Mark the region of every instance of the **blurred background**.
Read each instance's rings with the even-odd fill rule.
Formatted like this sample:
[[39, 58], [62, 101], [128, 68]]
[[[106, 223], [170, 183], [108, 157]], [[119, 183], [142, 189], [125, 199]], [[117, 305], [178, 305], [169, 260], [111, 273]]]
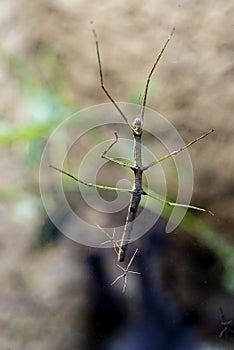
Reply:
[[[234, 318], [234, 248], [234, 223], [233, 140], [234, 46], [233, 31], [234, 1], [207, 0], [125, 1], [40, 0], [32, 2], [28, 0], [0, 1], [0, 80], [1, 90], [0, 113], [0, 153], [1, 157], [0, 208], [0, 251], [1, 257], [0, 322], [1, 326], [0, 343], [2, 349], [158, 349], [201, 349], [233, 349], [233, 334], [218, 337], [223, 328], [220, 307], [223, 311], [226, 322]], [[187, 143], [213, 127], [216, 132], [189, 149], [194, 169], [194, 189], [192, 202], [213, 211], [215, 216], [189, 212], [174, 234], [163, 234], [167, 212], [155, 227], [134, 246], [142, 247], [133, 267], [143, 274], [129, 283], [126, 294], [122, 295], [121, 282], [110, 289], [110, 284], [119, 273], [113, 251], [83, 247], [61, 236], [47, 217], [41, 201], [38, 176], [41, 156], [47, 140], [54, 129], [70, 115], [81, 109], [108, 101], [100, 88], [95, 48], [90, 21], [94, 21], [98, 33], [106, 85], [117, 101], [140, 103], [146, 77], [163, 44], [175, 25], [176, 31], [153, 76], [149, 97], [148, 106], [162, 114], [175, 126]], [[45, 170], [48, 183], [48, 197], [54, 204], [54, 214], [63, 220], [68, 220], [53, 190], [53, 174], [49, 168]], [[76, 184], [69, 186], [68, 198], [76, 211], [80, 200]], [[116, 224], [125, 222], [126, 210], [115, 216]], [[105, 169], [105, 176], [110, 182], [114, 168]], [[106, 226], [113, 227], [112, 218], [106, 218]], [[80, 153], [72, 155], [69, 161], [73, 164]], [[113, 130], [106, 130], [106, 137], [111, 138]], [[85, 123], [85, 119], [77, 121], [77, 128]], [[84, 146], [89, 150], [89, 139]], [[174, 187], [173, 177], [168, 179]]]

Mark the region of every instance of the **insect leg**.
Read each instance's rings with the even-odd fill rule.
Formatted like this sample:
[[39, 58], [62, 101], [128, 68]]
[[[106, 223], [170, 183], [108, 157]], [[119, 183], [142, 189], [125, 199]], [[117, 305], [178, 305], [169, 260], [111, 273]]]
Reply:
[[214, 129], [211, 129], [206, 133], [197, 138], [184, 146], [162, 157], [157, 160], [154, 161], [148, 165], [143, 167], [143, 169], [144, 171], [157, 164], [162, 161], [171, 157], [177, 154], [186, 149], [198, 141], [204, 138], [210, 134], [210, 133], [214, 132]]

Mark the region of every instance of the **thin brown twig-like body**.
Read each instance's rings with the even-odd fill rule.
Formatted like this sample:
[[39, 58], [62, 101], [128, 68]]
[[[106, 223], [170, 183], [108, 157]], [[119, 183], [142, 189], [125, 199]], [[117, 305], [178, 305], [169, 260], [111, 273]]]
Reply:
[[146, 194], [142, 187], [142, 179], [143, 169], [141, 155], [141, 144], [142, 130], [141, 121], [138, 117], [134, 122], [132, 126], [132, 130], [134, 141], [134, 164], [131, 168], [134, 173], [134, 183], [131, 196], [130, 203], [128, 208], [128, 212], [120, 245], [121, 249], [118, 255], [118, 261], [120, 262], [124, 261], [128, 244], [130, 240], [133, 226], [133, 223], [135, 219], [142, 195]]
[[[158, 56], [153, 65], [147, 78], [143, 100], [141, 113], [140, 118], [136, 118], [132, 125], [129, 124], [127, 118], [107, 90], [104, 85], [103, 73], [102, 68], [97, 35], [95, 29], [92, 30], [94, 35], [95, 40], [98, 63], [101, 86], [104, 92], [119, 112], [125, 122], [130, 128], [132, 132], [134, 140], [134, 164], [131, 168], [134, 172], [134, 184], [130, 201], [128, 212], [124, 229], [120, 245], [121, 249], [119, 249], [118, 260], [120, 262], [124, 261], [128, 244], [130, 240], [132, 231], [133, 225], [141, 199], [141, 195], [146, 194], [142, 188], [142, 177], [143, 169], [141, 155], [141, 144], [142, 130], [145, 110], [147, 99], [148, 90], [150, 82], [151, 77], [160, 59], [174, 32], [175, 28], [173, 28], [172, 32], [166, 41]], [[115, 135], [116, 139], [111, 145], [104, 153], [103, 151], [102, 157], [119, 164], [126, 166], [128, 166], [127, 164], [120, 162], [106, 156], [106, 154], [118, 140], [118, 136], [116, 132]]]
[[[134, 140], [134, 165], [132, 166], [115, 159], [106, 156], [106, 153], [118, 142], [118, 136], [115, 131], [115, 141], [103, 152], [102, 157], [116, 163], [132, 169], [134, 173], [134, 183], [125, 225], [122, 236], [118, 257], [118, 261], [121, 262], [125, 260], [126, 251], [131, 238], [131, 234], [133, 227], [133, 223], [135, 219], [142, 195], [148, 195], [142, 188], [142, 175], [144, 171], [156, 164], [182, 151], [201, 139], [205, 137], [210, 133], [214, 131], [213, 129], [207, 133], [203, 135], [181, 148], [144, 167], [143, 168], [141, 154], [141, 141], [143, 129], [144, 116], [147, 99], [149, 84], [154, 71], [176, 28], [174, 28], [163, 46], [152, 67], [147, 78], [143, 99], [141, 114], [139, 118], [136, 118], [132, 125], [129, 124], [126, 117], [104, 85], [103, 73], [102, 68], [97, 35], [95, 30], [93, 28], [93, 32], [95, 40], [99, 71], [101, 86], [107, 96], [121, 115], [127, 125], [131, 128]], [[189, 207], [197, 210], [206, 211], [212, 214], [211, 212], [197, 207], [174, 203], [167, 201], [163, 202], [169, 205]], [[149, 195], [156, 199], [161, 200], [160, 198]]]
[[128, 212], [120, 244], [113, 246], [118, 252], [118, 262], [124, 262], [128, 244], [131, 240], [131, 233], [133, 228], [133, 224], [136, 217], [138, 208], [141, 200], [141, 195], [147, 195], [170, 206], [184, 207], [200, 211], [207, 212], [212, 215], [214, 214], [208, 210], [194, 206], [170, 202], [159, 197], [146, 192], [142, 187], [142, 175], [144, 171], [164, 160], [176, 155], [189, 147], [198, 141], [204, 138], [214, 131], [213, 129], [197, 138], [196, 139], [175, 151], [162, 157], [146, 166], [142, 166], [141, 147], [141, 142], [143, 130], [143, 123], [148, 91], [151, 77], [161, 57], [175, 30], [174, 27], [171, 33], [160, 52], [151, 69], [146, 82], [141, 113], [139, 117], [135, 119], [132, 125], [129, 124], [127, 119], [123, 112], [108, 91], [104, 85], [103, 73], [102, 68], [97, 35], [93, 28], [93, 32], [95, 40], [98, 63], [101, 87], [108, 98], [118, 111], [126, 124], [130, 127], [134, 141], [134, 164], [132, 165], [123, 162], [123, 161], [112, 158], [106, 155], [109, 150], [118, 142], [118, 136], [115, 131], [115, 140], [101, 155], [101, 157], [115, 163], [131, 169], [134, 173], [134, 181], [132, 190], [102, 185], [87, 183], [79, 179], [67, 172], [53, 166], [50, 167], [72, 178], [78, 182], [89, 187], [94, 187], [107, 190], [127, 192], [131, 193], [131, 197], [128, 209]]

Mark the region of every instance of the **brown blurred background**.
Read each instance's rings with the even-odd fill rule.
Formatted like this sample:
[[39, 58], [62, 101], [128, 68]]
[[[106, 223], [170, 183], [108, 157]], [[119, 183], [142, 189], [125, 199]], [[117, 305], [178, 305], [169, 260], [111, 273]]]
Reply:
[[[100, 88], [95, 48], [90, 22], [94, 21], [99, 38], [106, 85], [117, 101], [139, 102], [147, 75], [160, 49], [174, 26], [176, 31], [153, 77], [148, 106], [167, 117], [175, 126], [185, 141], [189, 141], [213, 127], [216, 132], [190, 150], [195, 176], [193, 202], [209, 208], [215, 213], [215, 217], [199, 216], [231, 248], [234, 240], [233, 227], [234, 221], [233, 148], [234, 36], [234, 1], [152, 1], [91, 1], [67, 0], [49, 1], [9, 0], [0, 2], [0, 79], [1, 91], [0, 114], [1, 174], [0, 191], [1, 201], [0, 208], [1, 228], [0, 245], [1, 261], [0, 322], [1, 326], [0, 343], [2, 349], [80, 349], [85, 334], [83, 318], [86, 312], [84, 298], [86, 284], [91, 283], [83, 265], [87, 251], [66, 240], [38, 251], [32, 249], [45, 219], [39, 193], [38, 174], [40, 158], [45, 142], [55, 126], [72, 113], [82, 108], [107, 101]], [[210, 315], [206, 309], [207, 333], [213, 333], [216, 340], [220, 324], [219, 306], [223, 307], [227, 314], [227, 319], [234, 316], [232, 293], [234, 289], [233, 280], [223, 282], [221, 276], [216, 276], [221, 298], [210, 303], [214, 308]], [[178, 258], [185, 255], [189, 246], [198, 244], [195, 238], [183, 236], [171, 239], [172, 243], [168, 247], [168, 254], [172, 257], [175, 245], [181, 245]], [[225, 261], [223, 253], [213, 252], [221, 271], [234, 266], [229, 250]], [[182, 291], [175, 290], [175, 294], [185, 305], [187, 296], [181, 296]], [[199, 304], [205, 303], [200, 294]], [[162, 263], [166, 277], [167, 267]], [[215, 292], [210, 297], [216, 300]], [[208, 242], [204, 249], [210, 249]], [[76, 257], [77, 248], [80, 256]], [[230, 346], [230, 340], [225, 346]]]

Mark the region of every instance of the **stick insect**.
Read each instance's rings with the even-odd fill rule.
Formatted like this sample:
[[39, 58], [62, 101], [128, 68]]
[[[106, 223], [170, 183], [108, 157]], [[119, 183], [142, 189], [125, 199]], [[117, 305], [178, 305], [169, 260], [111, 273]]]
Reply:
[[134, 161], [133, 165], [128, 164], [120, 160], [109, 157], [107, 154], [110, 150], [118, 141], [118, 133], [114, 131], [115, 139], [113, 142], [101, 155], [102, 158], [132, 170], [134, 174], [134, 180], [133, 187], [131, 190], [84, 182], [71, 174], [54, 166], [50, 166], [60, 172], [70, 177], [79, 183], [90, 187], [94, 187], [107, 190], [116, 191], [129, 192], [131, 195], [126, 221], [121, 240], [118, 248], [118, 262], [123, 262], [125, 259], [126, 251], [131, 238], [131, 234], [139, 205], [141, 200], [141, 196], [149, 196], [170, 206], [183, 207], [209, 213], [209, 214], [213, 215], [213, 213], [207, 209], [201, 208], [195, 206], [176, 203], [171, 202], [149, 193], [142, 188], [142, 178], [143, 172], [155, 165], [171, 157], [176, 155], [191, 146], [195, 143], [204, 138], [214, 131], [214, 128], [184, 146], [156, 160], [145, 166], [142, 164], [141, 147], [141, 143], [143, 131], [144, 118], [150, 81], [154, 71], [174, 32], [175, 28], [174, 27], [171, 33], [165, 42], [148, 75], [146, 82], [141, 109], [140, 116], [135, 119], [131, 125], [124, 113], [114, 99], [105, 86], [98, 39], [95, 29], [92, 29], [95, 41], [101, 89], [117, 110], [124, 121], [131, 130], [134, 142]]

